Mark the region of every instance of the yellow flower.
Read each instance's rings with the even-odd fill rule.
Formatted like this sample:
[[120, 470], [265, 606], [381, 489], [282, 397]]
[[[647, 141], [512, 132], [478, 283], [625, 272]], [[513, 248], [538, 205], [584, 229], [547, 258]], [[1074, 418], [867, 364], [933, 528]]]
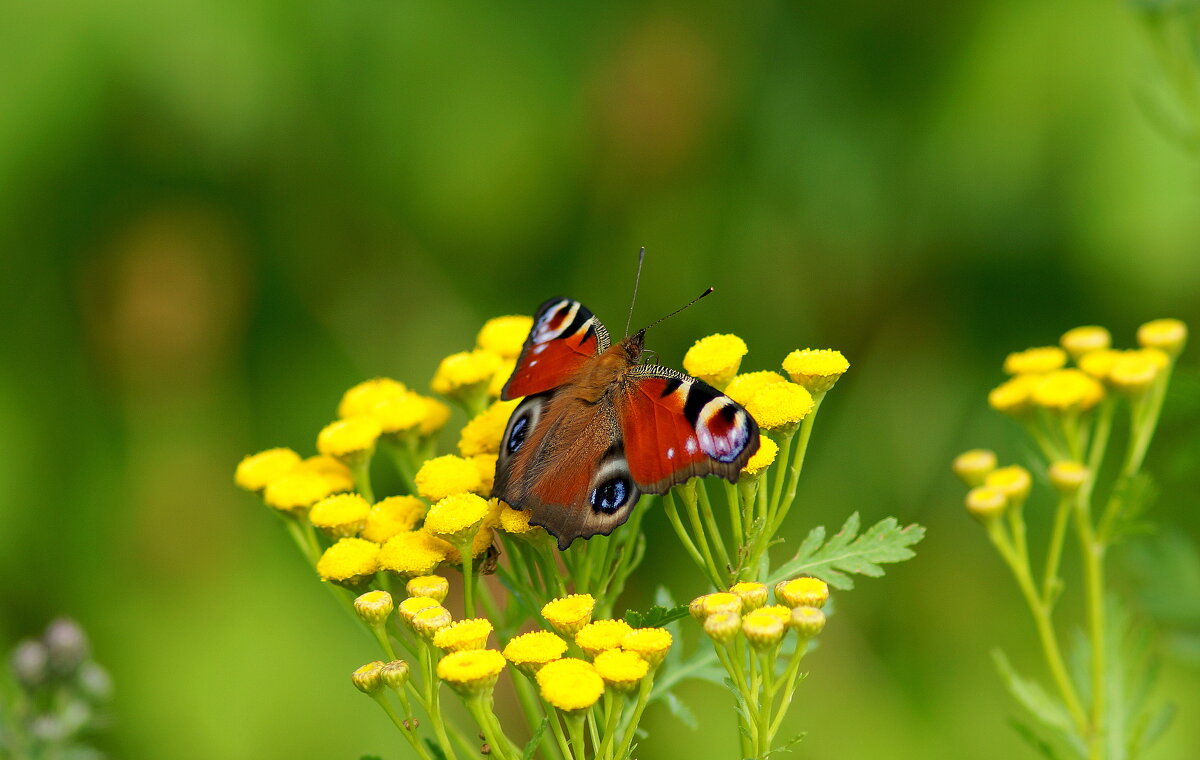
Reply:
[[1150, 388], [1159, 376], [1169, 365], [1170, 359], [1165, 352], [1157, 348], [1142, 348], [1144, 349], [1121, 352], [1115, 359], [1108, 374], [1108, 379], [1118, 390], [1131, 395], [1136, 395]]
[[973, 449], [963, 453], [956, 457], [953, 463], [953, 469], [956, 475], [967, 485], [972, 487], [981, 485], [984, 479], [997, 465], [997, 459], [994, 451], [983, 449]]
[[742, 603], [742, 609], [747, 611], [760, 608], [766, 603], [768, 595], [767, 587], [763, 583], [746, 581], [734, 584], [729, 591], [740, 598]]
[[741, 613], [743, 603], [740, 597], [735, 594], [726, 592], [717, 592], [708, 594], [703, 597], [702, 608], [703, 614], [706, 616], [720, 612], [732, 612]]
[[1028, 349], [1024, 351], [1011, 353], [1006, 357], [1003, 367], [1004, 372], [1011, 375], [1032, 374], [1043, 374], [1057, 370], [1065, 366], [1067, 359], [1066, 351], [1056, 346], [1048, 346]]
[[784, 360], [782, 366], [793, 382], [801, 385], [813, 394], [827, 392], [849, 368], [849, 363], [841, 352], [833, 349], [804, 349], [791, 352]]
[[348, 458], [362, 455], [373, 450], [375, 443], [381, 432], [380, 423], [373, 417], [362, 415], [336, 421], [328, 425], [320, 431], [317, 441], [318, 452], [344, 460]]
[[242, 488], [252, 491], [262, 490], [271, 482], [291, 472], [300, 462], [300, 457], [296, 452], [288, 448], [273, 448], [247, 456], [238, 464], [235, 475], [235, 483]]
[[1008, 505], [1007, 498], [1003, 492], [985, 485], [971, 489], [966, 496], [965, 503], [968, 512], [973, 516], [985, 522], [998, 517], [1003, 514]]
[[382, 377], [362, 382], [347, 390], [343, 395], [337, 410], [338, 418], [346, 418], [370, 413], [378, 403], [387, 399], [398, 397], [406, 393], [406, 387], [401, 383], [390, 378]]
[[1090, 475], [1090, 471], [1084, 464], [1074, 461], [1059, 461], [1051, 465], [1049, 469], [1049, 479], [1056, 490], [1063, 495], [1070, 495], [1075, 493], [1087, 480]]
[[526, 339], [532, 329], [533, 321], [531, 317], [522, 315], [513, 315], [493, 318], [486, 322], [478, 334], [476, 340], [478, 348], [491, 352], [503, 358], [514, 359], [520, 354]]
[[[477, 558], [485, 553], [494, 543], [494, 529], [485, 523], [479, 527], [472, 537], [471, 544], [472, 557]], [[448, 552], [447, 561], [455, 565], [462, 565], [462, 556], [459, 547], [453, 545]]]
[[303, 460], [294, 471], [318, 474], [325, 479], [329, 486], [329, 493], [353, 490], [353, 477], [348, 467], [342, 462], [332, 456], [322, 455], [316, 455]]
[[520, 635], [510, 640], [503, 650], [503, 656], [520, 670], [528, 675], [532, 675], [544, 665], [562, 657], [569, 645], [560, 637], [551, 632], [538, 630]]
[[635, 652], [641, 656], [652, 666], [657, 666], [664, 658], [672, 643], [672, 638], [669, 632], [661, 628], [638, 628], [626, 634], [621, 641], [621, 646], [624, 650]]
[[735, 335], [729, 334], [714, 334], [696, 341], [687, 352], [683, 360], [683, 367], [687, 373], [718, 388], [723, 388], [734, 378], [742, 360], [748, 350], [744, 341]]
[[1078, 369], [1062, 369], [1048, 373], [1033, 387], [1032, 398], [1037, 405], [1056, 411], [1087, 410], [1098, 404], [1104, 398], [1104, 388], [1096, 379]]
[[797, 632], [801, 637], [808, 638], [819, 634], [825, 625], [826, 617], [822, 610], [809, 606], [801, 606], [792, 610], [788, 626]]
[[500, 364], [488, 386], [488, 396], [492, 398], [499, 398], [501, 395], [505, 386], [515, 370], [516, 364], [516, 359], [503, 359]]
[[536, 677], [543, 699], [560, 711], [571, 712], [587, 709], [596, 703], [604, 692], [604, 682], [592, 664], [579, 659], [567, 658], [553, 661], [543, 666], [537, 673]]
[[501, 440], [510, 417], [519, 402], [513, 399], [512, 401], [496, 401], [474, 418], [462, 429], [458, 446], [461, 456], [468, 457], [483, 454], [498, 454]]
[[988, 403], [994, 409], [1010, 416], [1020, 417], [1030, 410], [1032, 403], [1032, 390], [1041, 380], [1041, 375], [1019, 375], [1006, 381], [989, 392], [988, 397]]
[[433, 638], [434, 646], [449, 652], [477, 649], [483, 649], [486, 645], [487, 639], [493, 630], [492, 622], [482, 618], [477, 618], [457, 621], [437, 631]]
[[418, 430], [422, 436], [430, 436], [442, 429], [451, 416], [451, 410], [447, 405], [433, 398], [422, 396], [421, 399], [426, 407], [425, 417]]
[[549, 601], [541, 610], [541, 614], [557, 632], [564, 636], [572, 636], [584, 627], [590, 620], [596, 602], [590, 594], [572, 594], [567, 596]]
[[465, 696], [487, 693], [494, 686], [505, 664], [505, 659], [498, 651], [487, 649], [474, 649], [454, 652], [443, 657], [437, 664], [437, 677]]
[[405, 621], [410, 623], [417, 613], [423, 610], [433, 608], [440, 607], [440, 600], [432, 597], [418, 596], [411, 596], [400, 603], [398, 607], [398, 611], [400, 615]]
[[807, 577], [800, 577], [781, 582], [776, 587], [776, 597], [779, 602], [790, 608], [804, 606], [823, 607], [829, 596], [829, 587], [825, 582], [817, 578]]
[[628, 693], [644, 678], [649, 669], [649, 664], [636, 653], [617, 649], [608, 649], [597, 654], [594, 661], [594, 666], [598, 674], [605, 683], [619, 692]]
[[781, 604], [763, 606], [756, 611], [776, 617], [782, 624], [786, 625], [790, 617], [791, 608]]
[[598, 620], [587, 624], [575, 634], [575, 642], [588, 656], [593, 657], [605, 650], [619, 648], [623, 637], [633, 629], [624, 620]]
[[383, 688], [382, 677], [382, 670], [384, 663], [380, 661], [375, 661], [361, 666], [353, 672], [351, 676], [352, 682], [356, 688], [365, 694], [372, 695], [376, 694]]
[[518, 510], [503, 502], [499, 502], [504, 506], [499, 516], [499, 528], [506, 533], [517, 535], [528, 533], [538, 528], [529, 524], [530, 511]]
[[448, 593], [449, 584], [446, 578], [437, 575], [416, 576], [406, 582], [406, 590], [410, 598], [422, 597], [434, 600], [439, 603], [445, 599]]
[[1028, 496], [1032, 481], [1029, 471], [1018, 465], [1014, 465], [997, 469], [988, 474], [984, 481], [984, 485], [1002, 493], [1011, 504], [1022, 501]]
[[486, 387], [500, 366], [502, 358], [491, 351], [477, 350], [453, 354], [442, 360], [431, 382], [431, 389], [444, 396], [456, 396], [474, 388]]
[[476, 491], [482, 485], [478, 470], [470, 461], [455, 455], [446, 455], [426, 460], [415, 476], [415, 484], [419, 494], [433, 503], [451, 495]]
[[294, 470], [289, 474], [271, 481], [264, 490], [264, 500], [266, 504], [276, 509], [287, 512], [300, 513], [321, 499], [333, 492], [330, 479], [320, 474], [301, 470]]
[[358, 493], [343, 493], [328, 496], [315, 504], [309, 511], [309, 520], [314, 526], [335, 538], [353, 536], [363, 529], [372, 506]]
[[741, 615], [735, 612], [724, 611], [712, 614], [703, 619], [704, 633], [718, 643], [727, 643], [732, 640], [741, 629]]
[[741, 472], [742, 477], [752, 478], [758, 475], [775, 461], [778, 453], [778, 445], [768, 437], [764, 435], [759, 436], [760, 447], [749, 459]]
[[1185, 323], [1177, 319], [1158, 319], [1146, 323], [1140, 326], [1137, 332], [1138, 344], [1145, 348], [1159, 349], [1172, 358], [1179, 355], [1185, 345], [1188, 335], [1188, 329]]
[[478, 493], [486, 498], [490, 498], [491, 492], [494, 486], [494, 480], [498, 455], [494, 454], [479, 454], [468, 458], [470, 462], [476, 469], [480, 477], [481, 484], [477, 490]]
[[755, 610], [742, 617], [742, 629], [747, 639], [755, 648], [764, 649], [777, 645], [782, 639], [786, 631], [785, 623], [781, 622], [778, 616], [765, 610]]
[[380, 590], [373, 590], [360, 595], [354, 600], [353, 607], [359, 618], [365, 623], [372, 626], [377, 626], [383, 624], [394, 610], [394, 605], [392, 597], [388, 592]]
[[1111, 334], [1107, 329], [1101, 326], [1081, 326], [1069, 330], [1060, 337], [1060, 344], [1071, 356], [1077, 362], [1085, 355], [1094, 351], [1111, 348]]
[[1099, 349], [1082, 356], [1077, 360], [1079, 368], [1088, 375], [1098, 380], [1107, 380], [1110, 371], [1121, 352], [1110, 349]]
[[431, 410], [428, 398], [410, 391], [394, 397], [382, 400], [370, 410], [369, 415], [378, 421], [383, 433], [397, 435], [419, 429], [426, 420]]
[[381, 550], [375, 543], [356, 538], [343, 538], [326, 549], [318, 561], [316, 569], [322, 579], [347, 585], [356, 585], [375, 573], [379, 567], [378, 558]]
[[438, 500], [429, 510], [425, 519], [424, 530], [452, 543], [458, 543], [474, 535], [488, 513], [488, 502], [480, 496], [470, 493], [457, 493]]
[[811, 395], [804, 387], [787, 381], [773, 383], [761, 389], [745, 406], [760, 427], [769, 431], [785, 430], [795, 425], [812, 411], [813, 399]]
[[374, 542], [382, 544], [392, 537], [401, 533], [413, 530], [417, 523], [424, 517], [426, 510], [424, 502], [414, 496], [398, 495], [385, 498], [372, 506], [366, 518], [365, 524], [361, 531], [361, 537]]
[[410, 531], [394, 535], [385, 542], [379, 553], [379, 563], [381, 568], [400, 575], [410, 577], [428, 574], [447, 558], [450, 548], [449, 544], [423, 531]]
[[785, 382], [785, 378], [773, 371], [756, 371], [735, 376], [723, 390], [731, 398], [744, 407], [759, 392], [767, 386]]
[[442, 629], [448, 626], [453, 622], [450, 612], [440, 605], [420, 610], [415, 613], [409, 622], [414, 630], [423, 637], [430, 640]]

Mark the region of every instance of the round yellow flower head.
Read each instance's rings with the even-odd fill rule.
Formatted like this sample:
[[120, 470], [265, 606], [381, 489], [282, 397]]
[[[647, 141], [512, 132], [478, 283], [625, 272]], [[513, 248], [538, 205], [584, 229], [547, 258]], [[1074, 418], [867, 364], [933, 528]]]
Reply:
[[1032, 407], [1032, 390], [1041, 380], [1041, 375], [1019, 375], [1006, 381], [989, 392], [988, 397], [988, 403], [994, 409], [1010, 416], [1019, 417], [1027, 413]]
[[532, 317], [521, 315], [495, 317], [485, 323], [477, 336], [477, 347], [491, 352], [503, 358], [515, 359], [520, 353], [533, 325]]
[[813, 397], [804, 387], [787, 381], [773, 383], [760, 390], [745, 407], [760, 426], [768, 431], [788, 430], [797, 424], [810, 413], [813, 407]]
[[343, 395], [338, 407], [337, 412], [339, 418], [347, 418], [370, 413], [379, 402], [401, 396], [407, 392], [406, 387], [401, 383], [391, 378], [381, 377], [368, 380], [360, 383], [347, 390]]
[[488, 513], [488, 502], [478, 495], [471, 493], [458, 493], [445, 497], [435, 503], [429, 510], [424, 522], [424, 530], [452, 543], [459, 543], [473, 537]]
[[358, 596], [354, 601], [353, 606], [356, 613], [363, 622], [371, 626], [377, 626], [383, 624], [394, 610], [394, 604], [391, 596], [387, 591], [373, 590]]
[[588, 623], [575, 634], [575, 643], [590, 657], [594, 657], [602, 651], [619, 648], [622, 640], [625, 635], [632, 631], [632, 627], [622, 620], [599, 620]]
[[786, 625], [790, 617], [791, 608], [780, 604], [763, 606], [757, 611], [762, 613], [775, 616], [782, 624]]
[[489, 397], [494, 398], [499, 398], [502, 394], [504, 388], [510, 378], [515, 370], [516, 364], [516, 359], [503, 359], [489, 384], [487, 391]]
[[379, 553], [380, 568], [405, 577], [411, 577], [430, 574], [438, 565], [446, 559], [451, 548], [449, 544], [423, 531], [410, 531], [394, 535], [385, 542]]
[[779, 602], [789, 608], [802, 606], [823, 607], [829, 596], [829, 588], [827, 583], [817, 578], [809, 577], [800, 577], [781, 582], [776, 587], [776, 597]]
[[814, 636], [820, 633], [826, 623], [826, 616], [819, 608], [808, 606], [801, 606], [792, 610], [788, 626], [802, 637], [807, 638]]
[[1067, 359], [1066, 351], [1056, 346], [1048, 346], [1028, 349], [1024, 351], [1011, 353], [1006, 357], [1003, 367], [1004, 372], [1011, 375], [1032, 374], [1043, 374], [1060, 369], [1066, 365]]
[[708, 594], [703, 597], [702, 608], [705, 616], [725, 611], [739, 613], [742, 611], [742, 601], [740, 597], [735, 594], [726, 592], [717, 592]]
[[523, 535], [541, 529], [537, 526], [530, 525], [530, 512], [525, 510], [518, 510], [502, 502], [503, 508], [499, 516], [499, 527], [503, 532], [513, 535]]
[[1106, 380], [1113, 365], [1121, 352], [1110, 349], [1099, 349], [1081, 356], [1077, 361], [1080, 370], [1097, 380]]
[[424, 517], [426, 510], [424, 502], [414, 496], [398, 495], [385, 498], [371, 506], [360, 534], [362, 538], [382, 544], [392, 537], [401, 533], [413, 530], [417, 523]]
[[729, 591], [740, 598], [743, 610], [748, 611], [758, 609], [766, 603], [769, 591], [764, 583], [744, 581], [734, 584]]
[[461, 494], [475, 491], [481, 487], [481, 479], [477, 468], [468, 460], [455, 455], [444, 455], [426, 461], [418, 471], [415, 477], [415, 484], [419, 494], [434, 503], [453, 494]]
[[621, 641], [621, 648], [638, 654], [652, 666], [657, 666], [665, 657], [667, 652], [672, 644], [671, 634], [663, 628], [637, 628], [626, 634]]
[[344, 460], [365, 455], [373, 450], [376, 441], [381, 433], [381, 425], [374, 417], [363, 415], [338, 420], [329, 424], [319, 432], [317, 443], [317, 448], [320, 453]]
[[1165, 352], [1157, 348], [1142, 348], [1144, 349], [1121, 352], [1116, 356], [1108, 375], [1109, 382], [1120, 391], [1135, 396], [1148, 390], [1154, 383], [1162, 372], [1169, 366], [1170, 360]]
[[421, 610], [414, 614], [409, 623], [418, 634], [431, 641], [438, 631], [452, 624], [452, 616], [448, 610], [439, 605]]
[[381, 670], [381, 680], [385, 686], [397, 690], [402, 690], [410, 678], [410, 669], [406, 661], [402, 660], [393, 660], [384, 664]]
[[412, 596], [402, 601], [401, 601], [398, 607], [398, 612], [405, 621], [411, 623], [416, 614], [423, 610], [441, 606], [439, 600], [432, 597]]
[[735, 335], [727, 334], [714, 334], [696, 341], [683, 358], [683, 367], [687, 373], [720, 389], [725, 387], [735, 376], [742, 360], [748, 350], [744, 341]]
[[328, 484], [328, 493], [332, 493], [352, 490], [354, 486], [352, 474], [348, 467], [342, 462], [331, 456], [321, 454], [304, 459], [294, 471], [316, 474], [324, 478]]
[[971, 489], [966, 495], [965, 504], [968, 511], [971, 515], [982, 521], [987, 521], [998, 517], [1003, 514], [1008, 505], [1008, 500], [1004, 493], [997, 489], [984, 485]]
[[814, 394], [827, 392], [849, 368], [849, 363], [841, 352], [833, 349], [804, 349], [791, 352], [783, 361], [783, 368], [794, 382], [801, 385]]
[[704, 605], [707, 594], [695, 598], [690, 602], [689, 607], [690, 613], [694, 619], [700, 622], [704, 621], [707, 615], [704, 609]]
[[453, 652], [443, 657], [438, 663], [436, 671], [438, 678], [445, 682], [458, 693], [465, 696], [484, 694], [493, 688], [506, 663], [499, 651], [487, 649], [473, 649]]
[[963, 453], [956, 457], [953, 463], [953, 469], [956, 475], [967, 485], [971, 487], [981, 485], [988, 474], [997, 467], [997, 457], [993, 451], [984, 449], [973, 449]]
[[463, 457], [469, 457], [481, 454], [498, 454], [501, 441], [508, 422], [519, 401], [495, 401], [482, 412], [470, 420], [461, 432], [458, 448]]
[[449, 586], [447, 578], [437, 575], [426, 575], [410, 578], [406, 584], [406, 591], [410, 598], [426, 598], [441, 602], [445, 599], [448, 593]]
[[342, 493], [328, 496], [313, 505], [309, 512], [309, 521], [316, 527], [332, 537], [337, 538], [353, 536], [359, 533], [365, 525], [371, 507], [363, 497], [356, 493]]
[[1064, 369], [1049, 372], [1033, 387], [1032, 400], [1039, 406], [1056, 411], [1087, 410], [1097, 405], [1104, 398], [1104, 387], [1097, 380], [1086, 373], [1077, 369]]
[[383, 662], [375, 661], [361, 666], [353, 672], [351, 676], [352, 682], [356, 688], [365, 694], [375, 695], [383, 688], [382, 677]]
[[1085, 483], [1090, 475], [1090, 470], [1082, 463], [1075, 461], [1060, 461], [1052, 464], [1049, 469], [1049, 478], [1051, 483], [1058, 492], [1065, 496], [1073, 494]]
[[571, 658], [564, 658], [548, 663], [538, 670], [536, 677], [543, 699], [557, 709], [566, 712], [580, 711], [589, 708], [599, 700], [604, 690], [604, 682], [592, 664], [582, 660]]
[[562, 657], [568, 648], [568, 643], [550, 631], [534, 631], [517, 636], [510, 640], [503, 650], [503, 656], [526, 675], [533, 675], [543, 666]]
[[475, 350], [451, 355], [442, 360], [431, 382], [431, 389], [444, 396], [457, 396], [473, 389], [485, 388], [501, 365], [501, 357], [491, 351]]
[[597, 672], [606, 684], [621, 693], [627, 693], [633, 690], [647, 673], [650, 665], [636, 653], [617, 649], [608, 649], [597, 654], [593, 663]]
[[751, 399], [767, 386], [785, 382], [785, 378], [773, 371], [756, 371], [735, 376], [723, 390], [732, 399], [743, 406], [747, 405]]
[[258, 491], [263, 489], [271, 482], [293, 471], [301, 460], [296, 452], [288, 448], [273, 448], [244, 457], [236, 468], [235, 481], [238, 486], [249, 491]]
[[429, 399], [414, 392], [408, 391], [397, 396], [380, 401], [370, 410], [369, 415], [378, 421], [383, 433], [397, 435], [420, 429], [430, 412]]
[[985, 479], [984, 485], [1000, 492], [1004, 495], [1009, 503], [1014, 503], [1022, 501], [1027, 497], [1031, 489], [1032, 481], [1029, 471], [1018, 465], [1014, 465], [997, 469], [988, 474]]
[[468, 457], [468, 461], [475, 467], [480, 477], [481, 484], [476, 492], [489, 499], [493, 488], [498, 454], [480, 454]]
[[326, 549], [318, 561], [316, 569], [321, 579], [349, 586], [355, 586], [372, 576], [379, 568], [378, 558], [380, 553], [379, 547], [374, 543], [356, 538], [343, 538]]
[[776, 614], [762, 610], [758, 610], [749, 613], [742, 618], [742, 630], [750, 644], [758, 649], [767, 649], [777, 645], [782, 639], [787, 629]]
[[718, 643], [727, 643], [732, 640], [741, 629], [741, 616], [734, 612], [722, 611], [708, 616], [702, 621], [705, 634]]
[[434, 398], [422, 396], [421, 399], [426, 408], [425, 417], [419, 428], [420, 435], [428, 437], [441, 430], [450, 418], [451, 412], [449, 406]]
[[565, 597], [555, 599], [544, 605], [541, 611], [542, 617], [560, 634], [564, 636], [573, 636], [589, 622], [595, 605], [595, 601], [591, 594], [572, 594]]
[[771, 439], [764, 435], [759, 435], [760, 448], [750, 458], [740, 473], [741, 477], [750, 478], [757, 477], [761, 472], [774, 463], [778, 453], [778, 445]]
[[1060, 344], [1072, 357], [1077, 363], [1082, 356], [1095, 351], [1110, 348], [1112, 339], [1109, 331], [1101, 326], [1081, 326], [1069, 330], [1060, 337]]
[[320, 474], [301, 470], [296, 470], [272, 481], [264, 488], [264, 500], [266, 504], [281, 511], [298, 514], [302, 513], [319, 500], [329, 495], [333, 490], [329, 479]]
[[1138, 344], [1145, 348], [1154, 348], [1163, 351], [1170, 357], [1178, 356], [1184, 347], [1188, 336], [1188, 329], [1185, 323], [1177, 319], [1158, 319], [1146, 323], [1140, 326], [1137, 332]]
[[437, 630], [433, 637], [434, 646], [449, 652], [486, 648], [487, 639], [493, 630], [492, 622], [482, 618], [455, 621], [448, 626]]

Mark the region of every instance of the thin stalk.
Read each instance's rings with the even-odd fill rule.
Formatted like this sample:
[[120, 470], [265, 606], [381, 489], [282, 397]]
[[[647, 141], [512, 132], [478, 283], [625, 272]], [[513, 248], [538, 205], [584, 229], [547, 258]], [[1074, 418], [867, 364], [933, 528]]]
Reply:
[[432, 760], [427, 750], [409, 727], [397, 715], [387, 700], [385, 689], [371, 696], [374, 700], [388, 716], [413, 749], [421, 760]]
[[768, 744], [772, 743], [790, 706], [796, 688], [800, 680], [799, 666], [808, 645], [808, 639], [799, 640], [783, 676], [784, 689], [782, 698], [773, 721], [768, 730]]
[[637, 701], [630, 721], [627, 727], [623, 741], [616, 756], [618, 760], [622, 760], [628, 757], [636, 734], [636, 730], [648, 702], [648, 698], [653, 688], [653, 682], [656, 671], [652, 669], [646, 676], [639, 687]]
[[675, 501], [672, 493], [669, 492], [663, 495], [664, 511], [672, 525], [681, 543], [697, 567], [709, 574], [709, 581], [715, 587], [719, 587], [719, 577], [709, 569], [708, 565], [700, 553], [684, 526], [679, 516]]
[[696, 487], [701, 516], [708, 532], [717, 550], [716, 557], [720, 561], [720, 565], [728, 571], [732, 571], [732, 566], [729, 560], [729, 556], [726, 550], [722, 534], [717, 525], [707, 488], [702, 480]]
[[679, 491], [696, 541], [710, 574], [716, 581], [716, 588], [721, 589], [728, 587], [716, 562], [702, 523], [697, 506], [697, 497], [694, 491], [689, 492], [687, 484]]
[[1063, 546], [1072, 508], [1072, 497], [1065, 495], [1060, 497], [1056, 510], [1050, 540], [1048, 546], [1041, 593], [1043, 604], [1049, 608], [1053, 608], [1057, 589], [1061, 583], [1059, 576]]
[[578, 711], [564, 715], [564, 720], [566, 724], [571, 745], [576, 760], [585, 760], [587, 756], [586, 751], [586, 744], [584, 732], [584, 715], [582, 711]]
[[480, 729], [495, 756], [501, 760], [509, 760], [509, 753], [511, 742], [501, 733], [497, 733], [497, 726], [494, 715], [489, 706], [484, 704], [484, 695], [469, 696], [465, 701], [466, 706]]
[[1090, 759], [1099, 760], [1103, 757], [1103, 742], [1105, 730], [1106, 672], [1104, 589], [1104, 562], [1105, 544], [1097, 539], [1086, 504], [1076, 501], [1075, 515], [1077, 531], [1082, 555], [1085, 585], [1085, 592], [1091, 660], [1092, 699], [1090, 724], [1087, 736]]
[[[801, 423], [797, 450], [791, 463], [787, 489], [783, 496], [783, 502], [775, 504], [775, 517], [770, 523], [768, 534], [773, 535], [778, 531], [793, 504], [814, 424], [821, 405], [825, 397], [824, 393], [813, 394], [813, 406], [811, 410]], [[786, 458], [780, 461], [787, 462]]]

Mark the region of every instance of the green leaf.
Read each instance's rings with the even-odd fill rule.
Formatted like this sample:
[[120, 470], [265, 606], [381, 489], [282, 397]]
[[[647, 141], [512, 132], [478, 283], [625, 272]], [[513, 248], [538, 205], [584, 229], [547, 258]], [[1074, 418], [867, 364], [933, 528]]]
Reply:
[[915, 556], [911, 547], [924, 538], [925, 528], [915, 524], [901, 527], [895, 518], [887, 517], [860, 534], [860, 517], [856, 511], [846, 521], [840, 530], [826, 541], [824, 527], [819, 526], [811, 531], [802, 542], [796, 554], [771, 575], [769, 585], [802, 574], [812, 575], [839, 589], [852, 589], [854, 584], [850, 574], [856, 574], [877, 577], [885, 574], [881, 564], [900, 562]]
[[802, 732], [783, 744], [771, 749], [762, 755], [764, 759], [776, 753], [790, 751], [792, 747], [801, 742], [806, 736], [808, 732]]
[[687, 605], [681, 605], [671, 608], [656, 605], [643, 612], [627, 610], [624, 615], [624, 621], [634, 628], [645, 627], [661, 627], [676, 620], [689, 616], [689, 609]]
[[1001, 650], [997, 649], [992, 652], [996, 668], [1009, 691], [1013, 696], [1032, 716], [1045, 725], [1064, 733], [1070, 733], [1073, 729], [1069, 714], [1061, 702], [1047, 693], [1039, 684], [1023, 677], [1017, 673]]
[[1010, 723], [1016, 732], [1036, 751], [1048, 760], [1070, 760], [1070, 756], [1067, 754], [1050, 739], [1042, 735], [1032, 726], [1014, 717]]
[[522, 754], [522, 760], [532, 760], [537, 752], [548, 724], [548, 717], [543, 717], [538, 726], [533, 733]]
[[699, 728], [699, 722], [694, 712], [672, 692], [667, 692], [665, 699], [668, 708], [672, 714], [690, 729], [694, 731]]

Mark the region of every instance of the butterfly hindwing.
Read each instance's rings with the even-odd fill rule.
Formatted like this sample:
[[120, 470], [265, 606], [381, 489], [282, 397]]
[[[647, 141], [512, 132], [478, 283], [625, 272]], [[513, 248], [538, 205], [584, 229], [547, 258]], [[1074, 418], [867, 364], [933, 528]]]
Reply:
[[512, 375], [503, 389], [501, 398], [508, 400], [549, 391], [567, 382], [588, 361], [609, 348], [610, 342], [607, 331], [594, 314], [578, 301], [566, 298], [553, 298], [543, 303], [535, 313], [533, 326], [526, 340]]

